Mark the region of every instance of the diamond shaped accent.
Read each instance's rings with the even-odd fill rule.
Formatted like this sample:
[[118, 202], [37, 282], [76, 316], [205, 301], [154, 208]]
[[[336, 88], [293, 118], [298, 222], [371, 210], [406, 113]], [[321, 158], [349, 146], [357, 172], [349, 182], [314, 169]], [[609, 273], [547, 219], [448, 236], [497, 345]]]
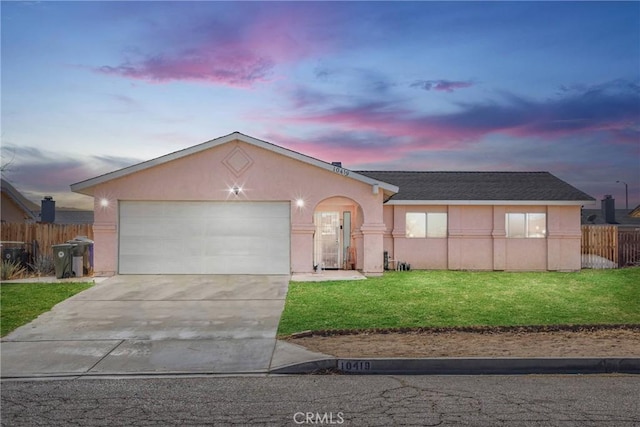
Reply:
[[235, 147], [224, 159], [222, 162], [234, 175], [238, 177], [252, 166], [253, 162], [250, 156], [246, 153], [239, 147]]

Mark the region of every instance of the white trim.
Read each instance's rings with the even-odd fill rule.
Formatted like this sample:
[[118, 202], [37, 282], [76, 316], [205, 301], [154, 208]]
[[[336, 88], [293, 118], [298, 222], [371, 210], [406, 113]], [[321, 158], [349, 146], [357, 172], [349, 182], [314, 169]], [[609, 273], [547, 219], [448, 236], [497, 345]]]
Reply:
[[529, 200], [391, 200], [385, 203], [388, 205], [405, 205], [409, 206], [422, 205], [471, 205], [475, 206], [484, 205], [493, 205], [532, 206], [552, 205], [557, 206], [572, 206], [595, 205], [595, 201], [591, 200], [579, 201], [557, 200], [539, 200], [541, 201]]
[[119, 178], [159, 165], [191, 155], [215, 147], [237, 140], [259, 147], [290, 158], [342, 175], [373, 186], [377, 185], [388, 192], [395, 193], [399, 191], [398, 187], [388, 183], [382, 182], [341, 167], [336, 171], [337, 166], [267, 142], [243, 134], [239, 132], [234, 132], [228, 135], [218, 138], [175, 152], [121, 169], [71, 185], [71, 191], [87, 195], [93, 195], [90, 189], [95, 186], [111, 180]]

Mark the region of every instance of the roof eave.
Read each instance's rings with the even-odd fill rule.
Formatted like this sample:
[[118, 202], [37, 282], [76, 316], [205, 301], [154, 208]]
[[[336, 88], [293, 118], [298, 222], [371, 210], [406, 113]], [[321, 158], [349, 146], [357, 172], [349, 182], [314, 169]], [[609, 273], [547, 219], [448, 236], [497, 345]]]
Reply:
[[385, 203], [388, 205], [465, 205], [472, 205], [476, 206], [485, 205], [500, 205], [523, 206], [538, 206], [542, 205], [561, 206], [590, 206], [595, 205], [595, 200], [409, 200], [393, 199]]

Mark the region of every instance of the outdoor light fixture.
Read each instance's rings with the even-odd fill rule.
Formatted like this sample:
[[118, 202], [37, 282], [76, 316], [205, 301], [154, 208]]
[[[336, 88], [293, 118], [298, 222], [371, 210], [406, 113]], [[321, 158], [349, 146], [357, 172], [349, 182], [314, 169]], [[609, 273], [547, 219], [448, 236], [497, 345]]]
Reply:
[[238, 196], [241, 191], [242, 193], [242, 188], [237, 186], [235, 186], [228, 190], [236, 196]]
[[304, 200], [300, 198], [299, 197], [296, 201], [296, 206], [299, 208], [303, 208], [305, 203], [304, 204]]
[[100, 199], [100, 206], [104, 208], [108, 206], [109, 204], [109, 200], [105, 198], [101, 198], [103, 199]]

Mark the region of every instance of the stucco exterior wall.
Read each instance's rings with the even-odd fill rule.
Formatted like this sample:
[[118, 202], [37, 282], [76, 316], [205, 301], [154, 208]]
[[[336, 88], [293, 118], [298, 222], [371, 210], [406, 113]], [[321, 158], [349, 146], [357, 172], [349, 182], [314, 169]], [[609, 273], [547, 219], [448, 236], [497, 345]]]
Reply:
[[414, 206], [410, 206], [394, 205], [394, 211], [393, 232], [392, 232], [394, 244], [394, 260], [410, 264], [412, 269], [448, 269], [448, 249], [449, 239], [445, 238], [408, 238], [406, 235], [406, 213], [411, 212], [434, 212], [447, 213], [448, 206], [428, 206], [424, 205]]
[[[411, 264], [412, 268], [421, 269], [484, 270], [529, 271], [547, 270], [574, 271], [581, 269], [580, 250], [581, 239], [580, 218], [580, 206], [463, 206], [455, 205], [443, 206], [415, 205], [409, 206], [393, 205], [393, 241], [394, 259]], [[407, 238], [405, 234], [405, 220], [407, 212], [448, 212], [448, 238]], [[507, 213], [545, 213], [547, 220], [547, 238], [507, 238], [505, 217]], [[385, 216], [385, 223], [389, 224], [389, 219]]]
[[[323, 200], [333, 197], [343, 197], [353, 200], [362, 211], [362, 224], [358, 232], [362, 234], [363, 244], [369, 245], [357, 255], [363, 257], [359, 265], [366, 274], [381, 274], [382, 270], [383, 225], [383, 191], [375, 195], [371, 185], [308, 164], [241, 141], [235, 141], [171, 161], [98, 185], [94, 190], [95, 206], [95, 270], [97, 274], [110, 275], [117, 273], [118, 245], [118, 200], [158, 200], [186, 201], [193, 200], [230, 201], [291, 201], [291, 271], [296, 272], [311, 272], [313, 251], [313, 215], [315, 207]], [[243, 188], [237, 197], [228, 191], [235, 186]], [[299, 208], [295, 202], [299, 199], [304, 200], [304, 206]], [[101, 199], [109, 200], [108, 206], [102, 206]], [[230, 162], [237, 167], [228, 167]]]

